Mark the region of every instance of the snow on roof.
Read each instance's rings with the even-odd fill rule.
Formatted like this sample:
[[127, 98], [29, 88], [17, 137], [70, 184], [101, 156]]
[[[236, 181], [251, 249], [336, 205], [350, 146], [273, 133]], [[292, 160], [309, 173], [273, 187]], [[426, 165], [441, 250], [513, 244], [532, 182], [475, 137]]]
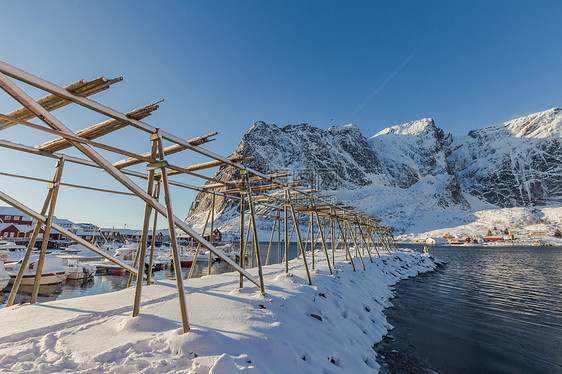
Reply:
[[59, 224], [70, 224], [74, 225], [75, 224], [71, 221], [67, 219], [62, 219], [55, 217], [53, 217], [53, 222]]
[[4, 206], [0, 206], [0, 215], [7, 215], [18, 216], [22, 216], [28, 219], [30, 219], [30, 217], [24, 213], [16, 209], [16, 208]]
[[93, 235], [98, 236], [100, 235], [99, 232], [86, 231], [80, 230], [81, 231], [77, 231], [75, 234], [79, 236], [89, 236]]
[[12, 223], [0, 223], [0, 231], [2, 231], [8, 227], [15, 225]]
[[33, 225], [14, 225], [17, 229], [19, 232], [23, 232], [27, 233], [28, 232], [33, 231], [33, 230], [35, 226]]
[[129, 229], [125, 229], [105, 228], [101, 228], [100, 230], [103, 232], [108, 232], [117, 233], [121, 235], [140, 235], [142, 234], [142, 230]]

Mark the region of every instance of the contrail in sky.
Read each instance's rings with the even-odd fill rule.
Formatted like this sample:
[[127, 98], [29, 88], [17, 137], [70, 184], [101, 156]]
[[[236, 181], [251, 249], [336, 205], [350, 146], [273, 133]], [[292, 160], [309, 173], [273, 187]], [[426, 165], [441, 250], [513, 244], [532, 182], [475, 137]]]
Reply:
[[356, 114], [358, 114], [385, 86], [409, 63], [409, 61], [416, 55], [416, 51], [408, 57], [379, 85], [355, 110], [347, 119], [344, 124], [348, 124], [353, 118]]

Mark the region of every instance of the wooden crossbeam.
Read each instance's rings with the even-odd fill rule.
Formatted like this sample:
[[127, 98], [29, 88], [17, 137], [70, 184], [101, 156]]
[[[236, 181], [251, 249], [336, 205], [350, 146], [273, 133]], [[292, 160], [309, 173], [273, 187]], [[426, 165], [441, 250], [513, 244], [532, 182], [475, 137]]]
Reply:
[[[281, 172], [279, 173], [268, 174], [268, 178], [258, 176], [249, 178], [249, 182], [252, 183], [279, 178], [290, 176], [290, 174], [285, 172]], [[213, 189], [225, 187], [226, 183], [230, 183], [234, 185], [239, 185], [246, 181], [239, 179], [238, 180], [226, 181], [222, 183], [208, 184], [200, 187], [206, 189]]]
[[[185, 170], [191, 172], [215, 167], [225, 165], [224, 162], [217, 160], [190, 166], [184, 167]], [[229, 157], [230, 160], [234, 162], [244, 162], [249, 161], [254, 159], [254, 157], [235, 156], [237, 157]], [[175, 175], [181, 173], [180, 171], [172, 170], [168, 172], [168, 176]]]
[[[264, 185], [251, 187], [252, 192], [261, 192], [265, 191], [276, 190], [281, 188], [279, 185], [275, 184], [271, 184], [267, 185]], [[231, 190], [226, 190], [225, 193], [235, 194], [238, 193], [245, 191], [245, 189], [229, 189]], [[291, 182], [287, 183], [287, 185], [292, 186], [296, 186], [300, 185], [300, 181], [294, 181], [296, 182]]]
[[[208, 139], [218, 133], [214, 132], [205, 135], [188, 140], [189, 144], [195, 146], [203, 144], [211, 141], [215, 139]], [[119, 160], [112, 165], [118, 168], [122, 168], [135, 165], [143, 162], [136, 158], [127, 158], [129, 159]], [[179, 144], [175, 144], [164, 148], [164, 155], [167, 156], [187, 149], [187, 147]], [[141, 154], [141, 156], [146, 157], [150, 157], [150, 152]]]
[[[83, 79], [64, 87], [68, 92], [81, 97], [86, 97], [100, 92], [109, 88], [113, 84], [122, 81], [122, 77], [111, 79], [104, 77], [99, 78], [89, 82]], [[36, 101], [37, 103], [47, 110], [52, 111], [65, 106], [71, 103], [71, 101], [52, 94], [50, 94]], [[29, 120], [34, 118], [37, 116], [25, 106], [8, 114], [10, 116], [23, 120]], [[6, 120], [0, 120], [0, 131], [14, 125], [14, 123]]]
[[[126, 123], [113, 119], [107, 120], [76, 132], [76, 135], [86, 139], [92, 140], [120, 129], [127, 126]], [[163, 100], [158, 101], [136, 109], [126, 114], [127, 117], [139, 120], [150, 116], [152, 112], [158, 109], [159, 105]], [[72, 147], [64, 138], [57, 138], [37, 146], [36, 148], [45, 151], [55, 152]]]

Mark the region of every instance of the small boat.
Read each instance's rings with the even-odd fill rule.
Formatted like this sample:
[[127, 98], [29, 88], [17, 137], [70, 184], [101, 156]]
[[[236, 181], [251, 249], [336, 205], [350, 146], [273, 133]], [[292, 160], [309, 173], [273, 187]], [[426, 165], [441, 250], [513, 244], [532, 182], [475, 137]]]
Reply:
[[[53, 257], [45, 256], [40, 282], [41, 285], [61, 283], [66, 280], [66, 271], [63, 264], [63, 260], [57, 257]], [[30, 260], [24, 272], [21, 284], [24, 285], [34, 285], [38, 258], [30, 259]], [[6, 271], [10, 277], [10, 284], [13, 284], [16, 278], [22, 263], [23, 259], [16, 262], [5, 263]]]
[[[110, 274], [117, 275], [122, 275], [127, 272], [124, 268], [107, 259], [97, 261], [86, 263], [95, 269], [99, 272], [106, 272]], [[123, 246], [116, 249], [112, 255], [116, 258], [120, 260], [124, 263], [128, 265], [133, 265], [134, 259], [137, 249], [136, 244], [127, 244]]]
[[[224, 252], [226, 255], [228, 257], [235, 262], [238, 262], [240, 258], [238, 249], [236, 249], [235, 245], [232, 243], [229, 243], [221, 245], [216, 245], [216, 248]], [[212, 258], [215, 258], [214, 254]], [[217, 258], [218, 261], [221, 258]]]
[[72, 279], [81, 280], [88, 279], [94, 276], [96, 272], [96, 267], [91, 265], [85, 264], [79, 264], [76, 262], [70, 262], [64, 267], [67, 272], [67, 279]]

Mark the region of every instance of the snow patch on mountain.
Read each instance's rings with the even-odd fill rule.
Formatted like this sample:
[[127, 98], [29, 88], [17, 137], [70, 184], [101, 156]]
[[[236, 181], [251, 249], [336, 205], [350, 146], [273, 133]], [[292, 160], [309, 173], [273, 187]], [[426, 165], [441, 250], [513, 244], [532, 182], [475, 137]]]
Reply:
[[556, 108], [507, 122], [503, 124], [472, 131], [466, 136], [455, 137], [449, 161], [464, 190], [484, 201], [502, 207], [529, 206], [555, 204], [562, 204], [562, 110]]
[[[452, 173], [447, 158], [450, 153], [450, 146], [452, 142], [452, 136], [436, 126], [431, 117], [391, 127], [381, 131], [370, 138], [369, 142], [387, 173], [391, 175], [397, 185], [413, 194], [418, 208], [422, 204], [431, 209], [431, 204], [436, 197], [438, 205], [442, 207], [468, 209], [469, 205], [464, 198], [456, 176]], [[429, 204], [424, 204], [429, 195], [431, 200]]]
[[[290, 172], [293, 179], [300, 180], [306, 186], [336, 194], [336, 199], [382, 219], [382, 224], [395, 228], [397, 233], [424, 233], [442, 228], [451, 228], [474, 224], [478, 226], [482, 219], [477, 212], [489, 212], [503, 208], [539, 206], [541, 210], [562, 205], [562, 109], [555, 108], [497, 125], [471, 131], [465, 136], [452, 136], [436, 126], [431, 117], [383, 129], [367, 140], [355, 125], [334, 127], [324, 130], [306, 124], [290, 125], [281, 127], [257, 121], [244, 136], [233, 155], [255, 157], [246, 165], [263, 173]], [[217, 198], [215, 227], [234, 232], [239, 230], [239, 203]], [[201, 228], [210, 204], [210, 197], [200, 194], [192, 204], [187, 223]], [[220, 168], [214, 178], [222, 180], [231, 180], [240, 178], [238, 170], [227, 166]], [[271, 220], [258, 219], [260, 238], [267, 239], [271, 228]], [[515, 219], [522, 217], [515, 213], [508, 213]], [[507, 211], [499, 210], [500, 215]]]

